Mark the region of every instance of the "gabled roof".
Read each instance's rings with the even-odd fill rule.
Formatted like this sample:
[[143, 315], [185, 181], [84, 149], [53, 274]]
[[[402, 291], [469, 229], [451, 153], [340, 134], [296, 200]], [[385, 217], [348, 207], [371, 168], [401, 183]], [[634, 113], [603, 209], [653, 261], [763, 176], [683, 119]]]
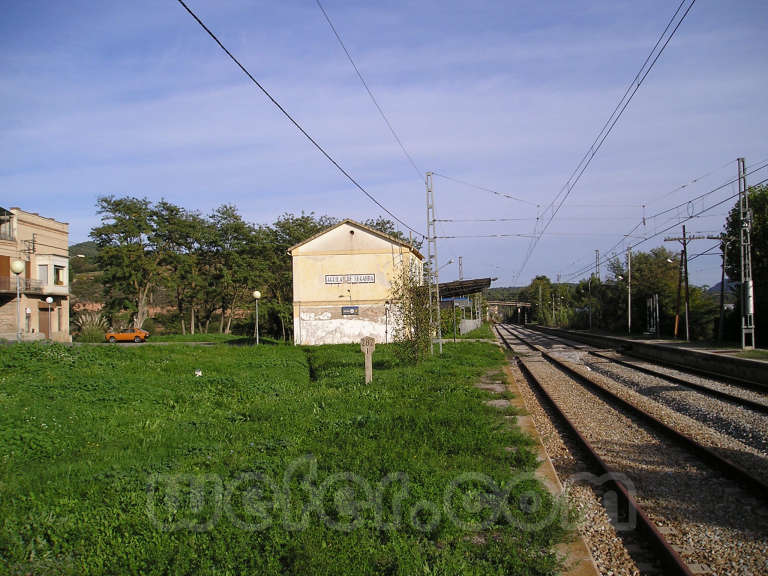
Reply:
[[290, 254], [296, 249], [329, 232], [343, 225], [347, 224], [369, 233], [387, 241], [404, 247], [410, 251], [421, 260], [424, 259], [423, 255], [413, 246], [403, 240], [360, 223], [351, 219], [345, 219], [335, 225], [315, 234], [308, 238], [290, 247], [287, 252]]

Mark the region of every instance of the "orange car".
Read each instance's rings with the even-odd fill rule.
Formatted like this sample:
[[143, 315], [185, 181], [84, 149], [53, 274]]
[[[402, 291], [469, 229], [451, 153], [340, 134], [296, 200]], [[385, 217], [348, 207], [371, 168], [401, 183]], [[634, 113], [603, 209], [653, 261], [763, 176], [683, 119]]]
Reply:
[[120, 341], [132, 341], [137, 343], [144, 342], [151, 335], [148, 331], [138, 328], [130, 328], [123, 331], [110, 331], [105, 334], [105, 338], [108, 342], [113, 343]]

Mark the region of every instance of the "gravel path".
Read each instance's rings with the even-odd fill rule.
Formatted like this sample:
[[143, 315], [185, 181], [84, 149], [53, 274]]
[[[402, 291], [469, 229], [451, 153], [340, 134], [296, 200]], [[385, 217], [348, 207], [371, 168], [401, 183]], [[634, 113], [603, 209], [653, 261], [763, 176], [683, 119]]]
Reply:
[[766, 507], [719, 474], [667, 440], [610, 406], [546, 362], [527, 358], [525, 363], [610, 467], [627, 475], [634, 482], [637, 500], [693, 570], [720, 575], [752, 575], [768, 573], [768, 517]]

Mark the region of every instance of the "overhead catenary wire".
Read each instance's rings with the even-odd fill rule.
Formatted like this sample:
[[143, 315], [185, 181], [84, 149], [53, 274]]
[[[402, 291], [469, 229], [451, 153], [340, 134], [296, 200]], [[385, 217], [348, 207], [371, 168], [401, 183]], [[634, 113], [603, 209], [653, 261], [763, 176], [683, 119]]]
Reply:
[[447, 180], [472, 188], [490, 193], [502, 197], [533, 206], [538, 207], [538, 204], [510, 194], [504, 193], [482, 186], [474, 184], [437, 172], [432, 171], [432, 174]]
[[[653, 234], [642, 239], [635, 243], [627, 247], [633, 249], [642, 244], [650, 240], [678, 227], [682, 224], [691, 220], [706, 212], [722, 205], [738, 197], [739, 193], [735, 193], [718, 202], [700, 210], [699, 212], [686, 217], [658, 231]], [[567, 278], [572, 278], [589, 271], [592, 267], [586, 267], [578, 271], [567, 275]], [[749, 187], [751, 188], [759, 186], [768, 183], [768, 177]], [[617, 255], [611, 252], [606, 255], [606, 258], [614, 257]]]
[[[734, 178], [704, 193], [666, 209], [660, 211], [646, 218], [646, 220], [652, 220], [658, 217], [689, 205], [698, 200], [700, 200], [725, 188], [738, 181], [738, 178]], [[609, 257], [615, 255], [615, 251], [626, 239], [630, 237], [645, 223], [642, 219], [627, 233], [610, 248], [601, 252]], [[768, 167], [768, 161], [764, 161], [757, 167], [752, 166], [746, 173], [747, 176]], [[581, 268], [575, 272], [566, 274], [569, 278], [582, 274], [591, 269], [591, 264]], [[700, 217], [703, 212], [689, 216], [685, 221]], [[672, 227], [679, 225], [683, 221], [676, 219]]]
[[543, 233], [549, 226], [596, 155], [639, 89], [694, 5], [696, 0], [692, 0], [668, 35], [667, 34], [680, 13], [687, 0], [682, 0], [640, 68], [611, 114], [569, 178], [550, 204], [542, 212], [542, 216], [547, 210], [551, 210], [551, 214], [529, 245], [526, 255], [521, 266], [514, 277], [516, 281], [525, 269]]
[[369, 192], [323, 148], [307, 131], [271, 94], [225, 46], [211, 30], [183, 0], [177, 0], [181, 5], [239, 68], [263, 93], [278, 109], [312, 144], [319, 151], [360, 191], [370, 200], [396, 221], [409, 230], [422, 237], [425, 235], [409, 225], [387, 208]]
[[317, 5], [323, 14], [328, 24], [355, 71], [358, 77], [388, 128], [407, 159], [416, 172], [420, 182], [423, 181], [424, 173], [418, 166], [398, 135], [359, 69], [324, 7], [319, 0], [315, 0]]

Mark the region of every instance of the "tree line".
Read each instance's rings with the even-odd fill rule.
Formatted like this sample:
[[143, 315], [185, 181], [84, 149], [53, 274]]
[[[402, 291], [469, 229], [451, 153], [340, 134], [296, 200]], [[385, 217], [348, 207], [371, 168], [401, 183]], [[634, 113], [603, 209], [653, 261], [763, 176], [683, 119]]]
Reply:
[[[608, 262], [608, 276], [602, 279], [594, 275], [574, 283], [555, 284], [546, 276], [538, 276], [526, 287], [510, 289], [509, 295], [532, 303], [532, 315], [529, 320], [549, 325], [583, 329], [591, 328], [613, 332], [627, 332], [628, 299], [627, 295], [629, 275], [625, 258], [614, 258]], [[648, 330], [649, 299], [658, 294], [660, 331], [663, 336], [673, 336], [676, 312], [680, 314], [678, 334], [684, 336], [684, 286], [680, 274], [681, 254], [659, 246], [647, 252], [633, 253], [631, 258], [632, 332], [642, 333]], [[758, 345], [767, 341], [759, 338], [763, 326], [768, 334], [768, 185], [749, 189], [751, 215], [752, 271], [754, 281], [755, 318]], [[740, 283], [740, 216], [738, 201], [730, 211], [722, 232], [720, 248], [726, 255], [726, 284], [723, 329], [724, 339], [740, 341], [742, 293]], [[691, 339], [715, 339], [719, 333], [720, 311], [720, 291], [698, 286], [690, 286], [689, 324]], [[712, 256], [721, 256], [715, 251]]]
[[[257, 224], [246, 221], [235, 206], [224, 203], [207, 216], [166, 201], [151, 202], [147, 198], [103, 196], [97, 200], [97, 212], [101, 222], [89, 233], [96, 245], [95, 266], [96, 278], [103, 304], [102, 313], [113, 327], [128, 326], [145, 327], [161, 322], [167, 330], [184, 333], [209, 332], [231, 333], [236, 324], [253, 323], [255, 306], [252, 291], [259, 290], [262, 295], [259, 307], [260, 328], [265, 333], [284, 340], [292, 338], [292, 276], [290, 247], [339, 222], [337, 218], [325, 215], [284, 213], [271, 224]], [[366, 220], [364, 224], [403, 239], [391, 220], [380, 218]], [[73, 267], [77, 278], [78, 268], [86, 272], [90, 268], [74, 256]], [[150, 318], [150, 310], [164, 309], [160, 317]]]

